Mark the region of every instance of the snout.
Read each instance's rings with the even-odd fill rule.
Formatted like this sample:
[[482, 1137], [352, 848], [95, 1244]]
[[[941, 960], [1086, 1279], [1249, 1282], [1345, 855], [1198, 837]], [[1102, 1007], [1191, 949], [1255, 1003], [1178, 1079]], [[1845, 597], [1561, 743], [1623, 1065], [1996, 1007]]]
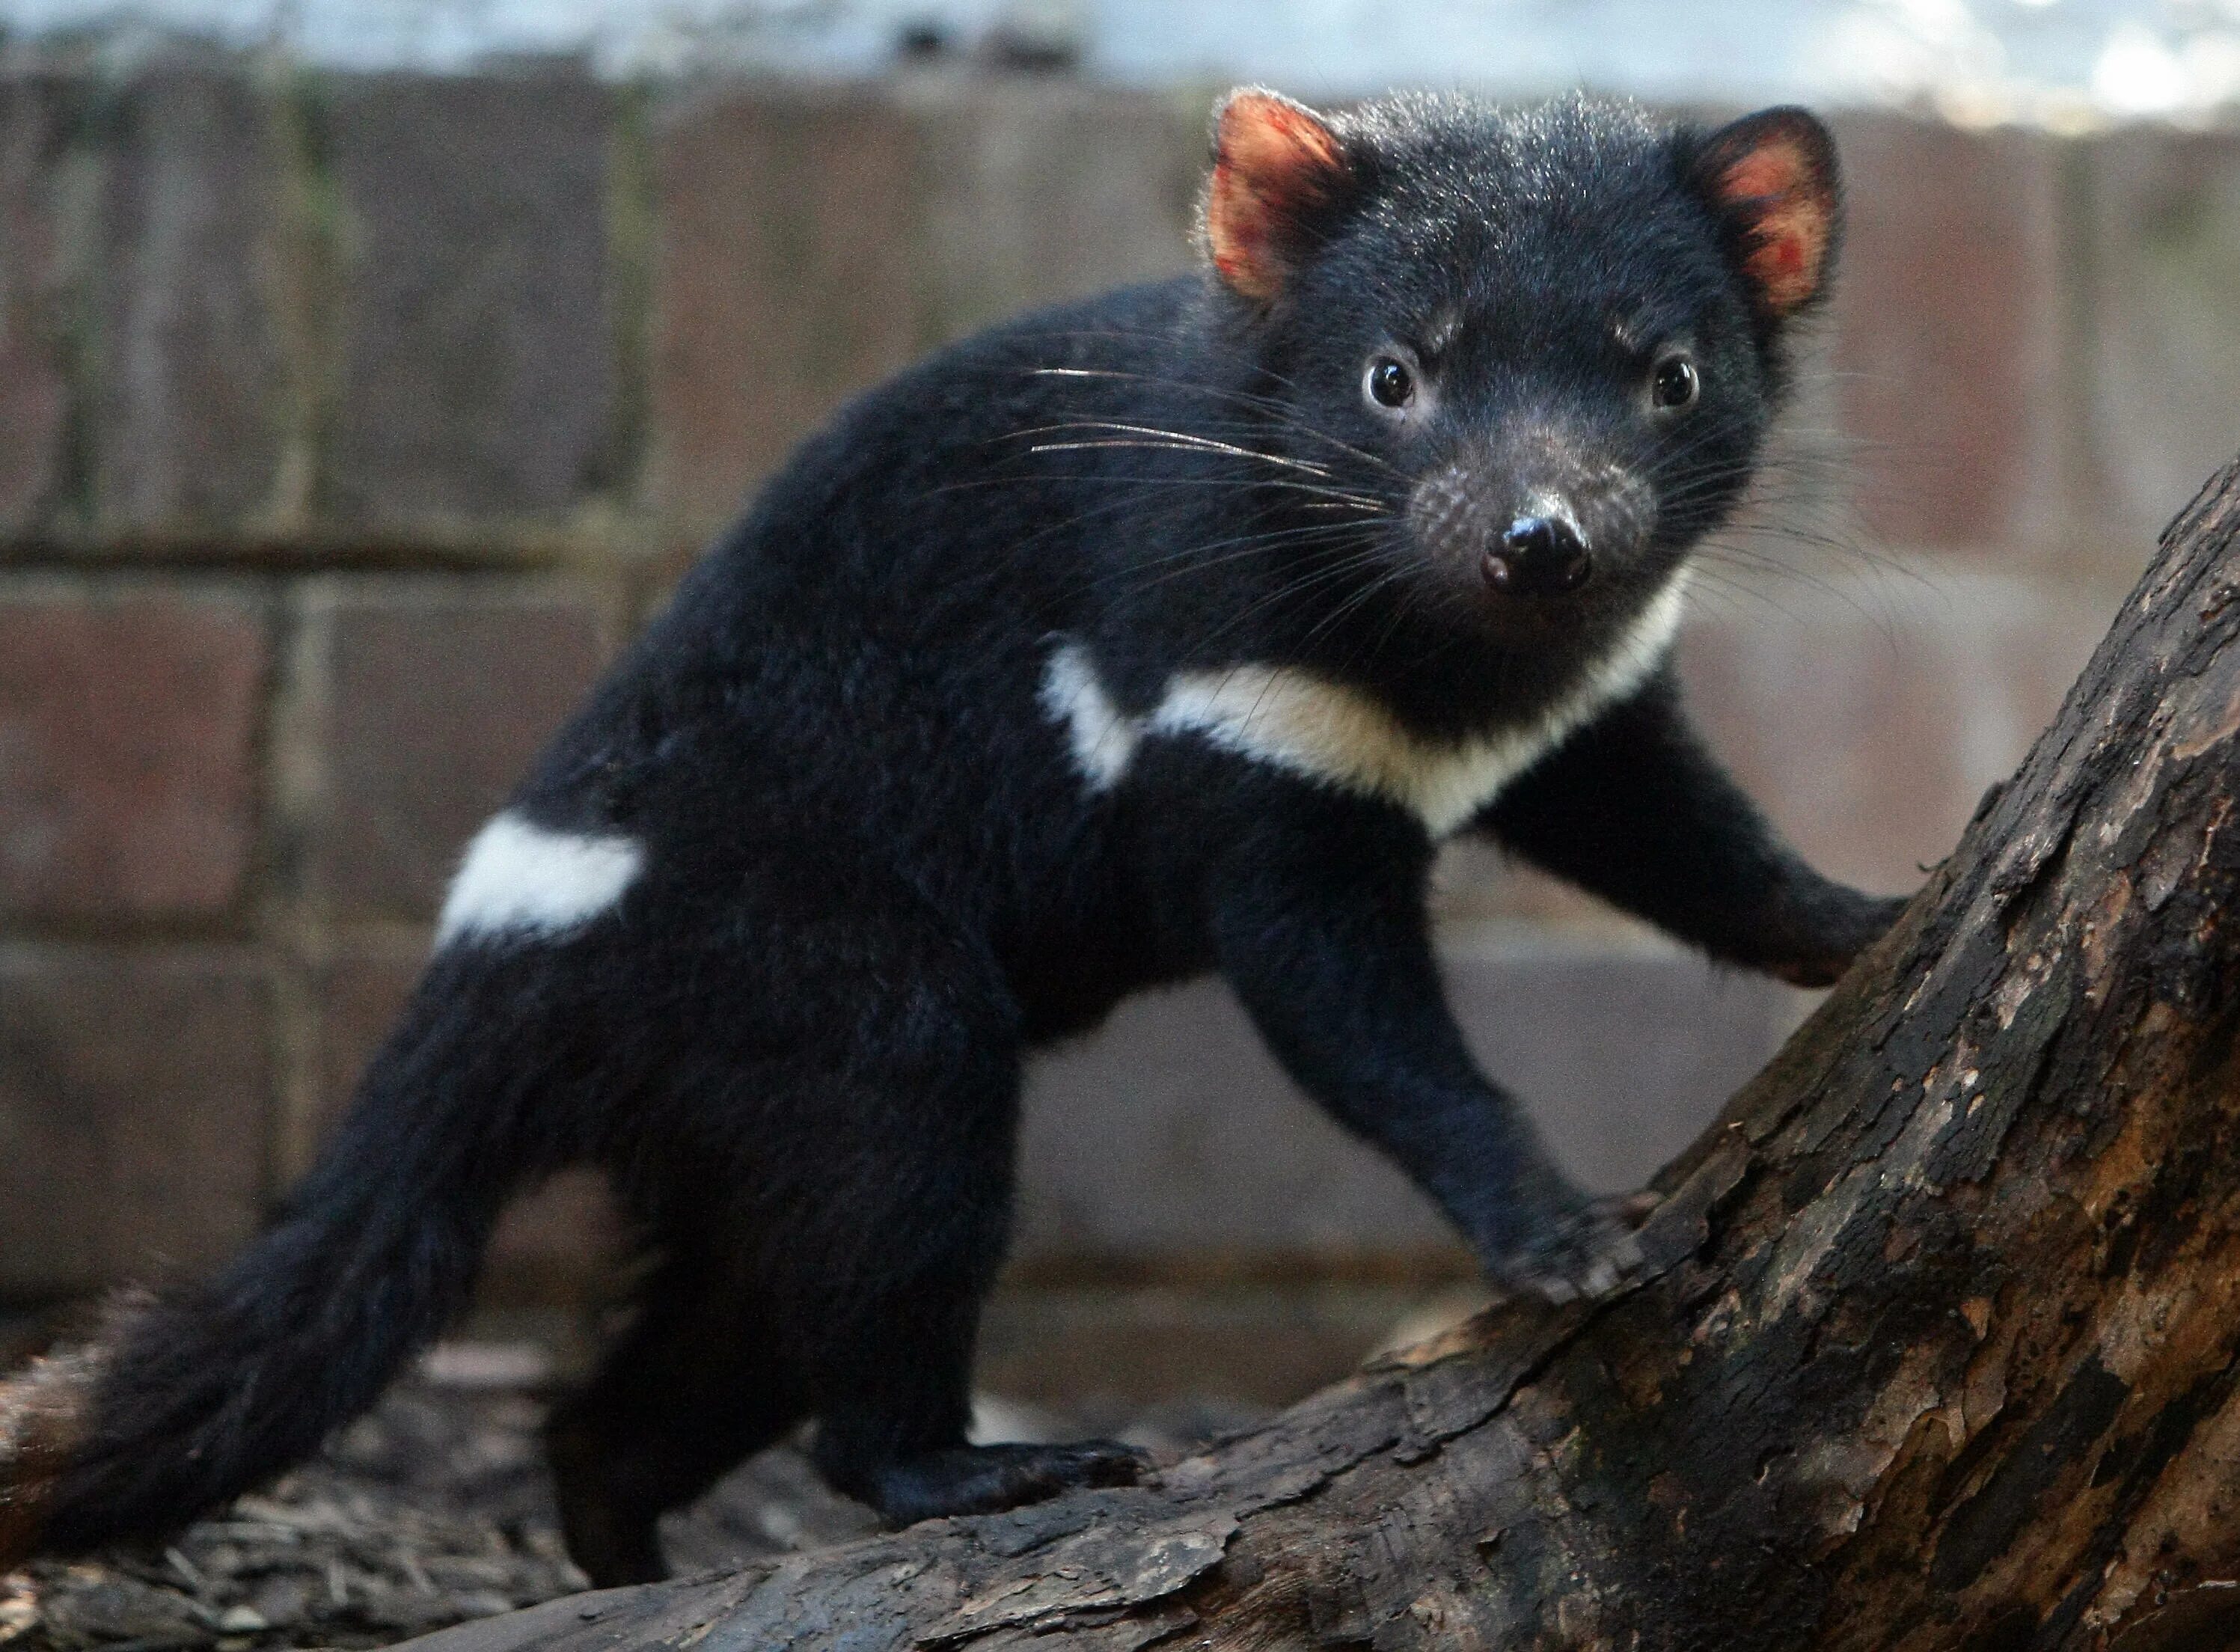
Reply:
[[1564, 513], [1552, 510], [1545, 513], [1518, 516], [1480, 556], [1480, 572], [1487, 585], [1501, 596], [1523, 597], [1568, 595], [1584, 586], [1593, 572], [1593, 556], [1585, 532]]
[[1417, 487], [1410, 514], [1419, 541], [1451, 580], [1466, 580], [1498, 601], [1535, 601], [1574, 595], [1590, 583], [1597, 570], [1592, 535], [1566, 498], [1538, 489], [1525, 494], [1521, 510], [1471, 474], [1457, 467], [1430, 476]]

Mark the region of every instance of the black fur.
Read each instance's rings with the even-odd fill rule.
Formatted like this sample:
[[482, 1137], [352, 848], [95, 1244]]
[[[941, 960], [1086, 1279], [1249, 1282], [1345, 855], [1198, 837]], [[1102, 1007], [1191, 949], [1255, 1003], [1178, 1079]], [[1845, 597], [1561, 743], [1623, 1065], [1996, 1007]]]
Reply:
[[[1250, 300], [1206, 275], [1022, 320], [950, 349], [863, 398], [800, 450], [540, 760], [511, 807], [545, 829], [629, 836], [644, 863], [616, 906], [564, 936], [466, 936], [441, 948], [335, 1142], [283, 1219], [210, 1288], [163, 1299], [100, 1348], [59, 1474], [0, 1473], [45, 1549], [72, 1551], [175, 1525], [296, 1461], [363, 1406], [459, 1305], [502, 1200], [563, 1164], [603, 1165], [657, 1259], [632, 1330], [550, 1429], [571, 1547], [602, 1583], [659, 1575], [653, 1520], [807, 1416], [825, 1474], [895, 1520], [1001, 1506], [1137, 1472], [1123, 1447], [968, 1448], [967, 1384], [977, 1316], [1006, 1243], [1020, 1058], [1149, 984], [1219, 969], [1301, 1086], [1430, 1190], [1499, 1280], [1558, 1298], [1610, 1287], [1630, 1263], [1630, 1239], [1562, 1177], [1510, 1100], [1475, 1069], [1442, 997], [1423, 910], [1433, 832], [1385, 795], [1308, 778], [1190, 733], [1146, 729], [1119, 784], [1091, 789], [1041, 695], [1054, 648], [1077, 644], [1125, 712], [1149, 715], [1180, 673], [1285, 666], [1351, 689], [1422, 740], [1454, 742], [1538, 723], [1626, 629], [1745, 486], [1783, 378], [1780, 335], [1750, 288], [1733, 211], [1690, 161], [1703, 144], [1624, 107], [1576, 100], [1513, 115], [1455, 100], [1397, 100], [1331, 122], [1343, 168], [1286, 197], [1281, 290]], [[1494, 798], [1474, 827], [1730, 962], [1823, 983], [1888, 923], [1893, 906], [1823, 881], [1780, 843], [1692, 737], [1661, 669]], [[1593, 556], [1579, 590], [1505, 596], [1490, 582], [1510, 523], [1556, 514]], [[1677, 344], [1692, 350], [1699, 399], [1660, 412], [1648, 386]], [[1415, 417], [1371, 402], [1363, 369], [1387, 354], [1408, 364]]]

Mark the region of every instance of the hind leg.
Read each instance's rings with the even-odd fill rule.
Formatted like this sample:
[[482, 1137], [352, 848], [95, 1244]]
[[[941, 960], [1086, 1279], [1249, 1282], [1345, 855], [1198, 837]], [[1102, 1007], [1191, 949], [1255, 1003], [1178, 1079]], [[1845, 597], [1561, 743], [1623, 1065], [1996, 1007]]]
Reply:
[[813, 1211], [792, 1254], [814, 1261], [796, 1287], [817, 1302], [799, 1358], [819, 1419], [814, 1461], [834, 1488], [871, 1506], [892, 1526], [935, 1516], [992, 1511], [1046, 1498], [1077, 1486], [1132, 1483], [1144, 1465], [1141, 1453], [1115, 1443], [974, 1446], [967, 1443], [972, 1355], [982, 1305], [1003, 1258], [1010, 1218], [1018, 1078], [1017, 1049], [996, 1007], [977, 1008], [953, 977], [921, 986], [861, 1020], [846, 1082], [819, 1098], [830, 1142], [842, 1150], [823, 1162], [850, 1168], [850, 1180], [808, 1202]]
[[657, 1534], [660, 1515], [693, 1501], [737, 1463], [777, 1440], [805, 1414], [802, 1399], [779, 1361], [769, 1325], [746, 1305], [752, 1298], [705, 1256], [681, 1249], [663, 1263], [642, 1294], [639, 1317], [604, 1360], [592, 1383], [563, 1404], [547, 1425], [547, 1442], [569, 1553], [597, 1587], [657, 1581], [668, 1575]]
[[[929, 907], [914, 884], [840, 849], [814, 860], [770, 857], [730, 906], [696, 909], [631, 980], [635, 1021], [658, 1030], [662, 1064], [627, 1134], [606, 1148], [629, 1202], [657, 1235], [703, 1235], [715, 1276], [662, 1289], [630, 1345], [561, 1422], [555, 1440], [572, 1505], [570, 1546], [605, 1580], [657, 1567], [652, 1521], [807, 1410], [820, 1420], [816, 1462], [836, 1489], [873, 1505], [890, 1522], [1011, 1506], [1080, 1483], [1133, 1477], [1140, 1458], [1124, 1447], [974, 1449], [966, 1442], [971, 1355], [982, 1302], [1001, 1263], [1009, 1227], [1019, 1079], [1018, 1016], [1004, 977], [977, 939]], [[752, 1324], [709, 1313], [710, 1301], [751, 1304]], [[724, 1329], [701, 1329], [693, 1302]]]

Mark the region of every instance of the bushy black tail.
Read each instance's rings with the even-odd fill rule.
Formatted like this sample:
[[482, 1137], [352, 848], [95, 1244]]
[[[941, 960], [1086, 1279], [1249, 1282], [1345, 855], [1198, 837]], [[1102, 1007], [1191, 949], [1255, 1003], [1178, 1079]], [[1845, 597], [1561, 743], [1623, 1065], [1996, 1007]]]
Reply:
[[356, 1110], [281, 1219], [210, 1285], [120, 1301], [102, 1334], [0, 1387], [0, 1571], [30, 1553], [69, 1554], [173, 1529], [311, 1455], [334, 1429], [370, 1406], [390, 1379], [463, 1306], [491, 1227], [523, 1169], [496, 1136], [506, 1109], [463, 1105], [472, 1076], [424, 1059], [401, 1036], [369, 1072]]

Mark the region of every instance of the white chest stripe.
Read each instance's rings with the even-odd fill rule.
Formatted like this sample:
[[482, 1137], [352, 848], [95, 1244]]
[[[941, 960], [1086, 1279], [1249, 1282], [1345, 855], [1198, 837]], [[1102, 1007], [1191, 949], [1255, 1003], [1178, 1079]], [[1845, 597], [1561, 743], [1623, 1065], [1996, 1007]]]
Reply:
[[1092, 791], [1107, 790], [1122, 778], [1143, 734], [1193, 734], [1224, 749], [1353, 792], [1387, 798], [1414, 812], [1436, 837], [1458, 829], [1517, 776], [1596, 714], [1637, 689], [1669, 652], [1684, 608], [1684, 576], [1675, 576], [1610, 650], [1589, 665], [1573, 689], [1530, 723], [1461, 742], [1430, 741], [1404, 727], [1383, 704], [1359, 690], [1294, 668], [1246, 664], [1217, 671], [1178, 673], [1149, 716], [1132, 720], [1118, 710], [1097, 679], [1093, 663], [1079, 644], [1065, 643], [1052, 656], [1043, 685], [1044, 706], [1068, 727], [1074, 758]]
[[491, 818], [471, 842], [448, 892], [437, 929], [437, 947], [461, 936], [558, 937], [584, 925], [617, 903], [643, 868], [643, 850], [638, 841], [623, 836], [570, 833], [543, 829], [508, 810]]
[[1132, 759], [1142, 732], [1139, 724], [1123, 715], [1108, 695], [1085, 649], [1070, 641], [1056, 649], [1047, 663], [1041, 696], [1046, 713], [1066, 727], [1075, 764], [1093, 792], [1107, 790], [1123, 776]]

